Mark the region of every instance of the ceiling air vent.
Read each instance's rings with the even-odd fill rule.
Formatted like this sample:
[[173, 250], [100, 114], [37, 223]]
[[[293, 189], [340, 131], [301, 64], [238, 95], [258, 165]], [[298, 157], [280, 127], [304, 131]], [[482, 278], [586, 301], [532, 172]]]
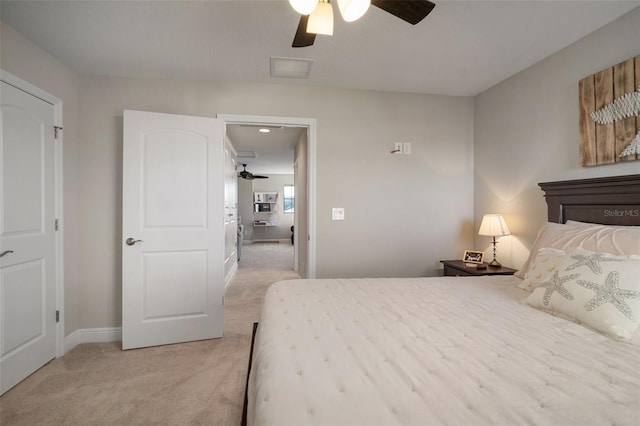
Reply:
[[310, 59], [291, 58], [270, 56], [270, 74], [272, 78], [295, 78], [308, 79], [310, 74], [312, 65], [314, 61]]
[[243, 159], [256, 158], [258, 157], [256, 152], [254, 151], [238, 151], [236, 157], [238, 159]]

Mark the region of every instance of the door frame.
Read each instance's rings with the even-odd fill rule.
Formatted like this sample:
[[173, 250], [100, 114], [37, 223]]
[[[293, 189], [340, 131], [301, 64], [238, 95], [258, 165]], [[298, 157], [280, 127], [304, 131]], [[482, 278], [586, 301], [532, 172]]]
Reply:
[[54, 125], [58, 128], [57, 135], [54, 139], [54, 173], [55, 177], [54, 190], [54, 213], [58, 223], [58, 230], [54, 233], [55, 239], [55, 261], [56, 273], [55, 280], [56, 302], [56, 309], [60, 314], [59, 320], [56, 324], [56, 346], [55, 353], [57, 358], [65, 354], [64, 340], [65, 336], [64, 282], [64, 230], [63, 179], [63, 101], [38, 87], [12, 74], [0, 69], [0, 80], [50, 104], [54, 106]]
[[[299, 246], [299, 233], [293, 232], [293, 239], [294, 251], [294, 271], [299, 274], [299, 254], [297, 249]], [[293, 164], [294, 172], [294, 191], [298, 184], [298, 163], [297, 159], [294, 159], [294, 166]], [[295, 191], [294, 193], [294, 230], [299, 229], [299, 215], [295, 213]], [[283, 196], [284, 199], [284, 193]]]
[[225, 125], [234, 124], [256, 124], [291, 127], [302, 127], [307, 129], [307, 219], [308, 223], [307, 254], [307, 278], [315, 278], [316, 274], [316, 160], [316, 149], [317, 145], [316, 134], [317, 123], [315, 118], [286, 117], [246, 115], [228, 114], [217, 114], [217, 118], [223, 119]]

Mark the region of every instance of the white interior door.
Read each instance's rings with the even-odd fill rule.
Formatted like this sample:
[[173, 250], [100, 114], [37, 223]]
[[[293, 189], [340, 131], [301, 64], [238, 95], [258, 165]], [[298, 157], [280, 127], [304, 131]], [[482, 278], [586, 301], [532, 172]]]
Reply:
[[123, 349], [142, 347], [221, 337], [223, 333], [224, 262], [224, 123], [217, 119], [134, 111], [124, 111], [123, 169], [123, 236], [122, 240], [123, 294]]
[[0, 280], [0, 394], [5, 392], [30, 374], [55, 357], [56, 339], [55, 329], [56, 291], [55, 231], [54, 106], [2, 81], [0, 91], [2, 138], [0, 142], [0, 151], [2, 170], [0, 180]]

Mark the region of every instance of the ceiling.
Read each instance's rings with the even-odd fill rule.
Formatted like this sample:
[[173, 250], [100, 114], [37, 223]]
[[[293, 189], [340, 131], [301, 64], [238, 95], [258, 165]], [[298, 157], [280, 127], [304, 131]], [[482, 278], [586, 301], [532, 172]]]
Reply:
[[[640, 5], [640, 1], [525, 1], [521, 0], [483, 1], [434, 0], [436, 8], [423, 22], [413, 26], [375, 7], [371, 7], [364, 17], [354, 23], [344, 23], [335, 7], [334, 36], [318, 36], [314, 46], [296, 49], [290, 47], [299, 19], [286, 0], [211, 0], [105, 1], [101, 0], [69, 1], [1, 0], [0, 16], [3, 21], [80, 74], [134, 77], [269, 83], [466, 96], [474, 96], [565, 47]], [[270, 56], [313, 59], [313, 64], [309, 79], [272, 78], [269, 74]]]
[[[255, 174], [293, 174], [294, 156], [294, 148], [300, 137], [302, 131], [306, 131], [306, 128], [290, 127], [256, 126], [233, 124], [227, 126], [226, 131], [227, 136], [236, 150], [240, 155], [237, 159], [240, 171], [242, 163], [247, 164], [247, 170]], [[259, 128], [267, 128], [271, 131], [267, 133], [259, 132]], [[256, 157], [248, 157], [241, 154], [254, 153]]]

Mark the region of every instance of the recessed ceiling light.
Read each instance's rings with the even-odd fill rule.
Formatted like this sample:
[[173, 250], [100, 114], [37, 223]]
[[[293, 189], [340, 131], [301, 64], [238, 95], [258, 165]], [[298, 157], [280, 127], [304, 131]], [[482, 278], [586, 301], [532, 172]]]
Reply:
[[259, 128], [258, 131], [262, 133], [269, 133], [270, 131], [270, 129], [266, 128]]
[[272, 56], [270, 59], [270, 75], [274, 78], [301, 78], [305, 79], [309, 78], [311, 67], [313, 63], [312, 59], [289, 58], [283, 57], [276, 57]]

